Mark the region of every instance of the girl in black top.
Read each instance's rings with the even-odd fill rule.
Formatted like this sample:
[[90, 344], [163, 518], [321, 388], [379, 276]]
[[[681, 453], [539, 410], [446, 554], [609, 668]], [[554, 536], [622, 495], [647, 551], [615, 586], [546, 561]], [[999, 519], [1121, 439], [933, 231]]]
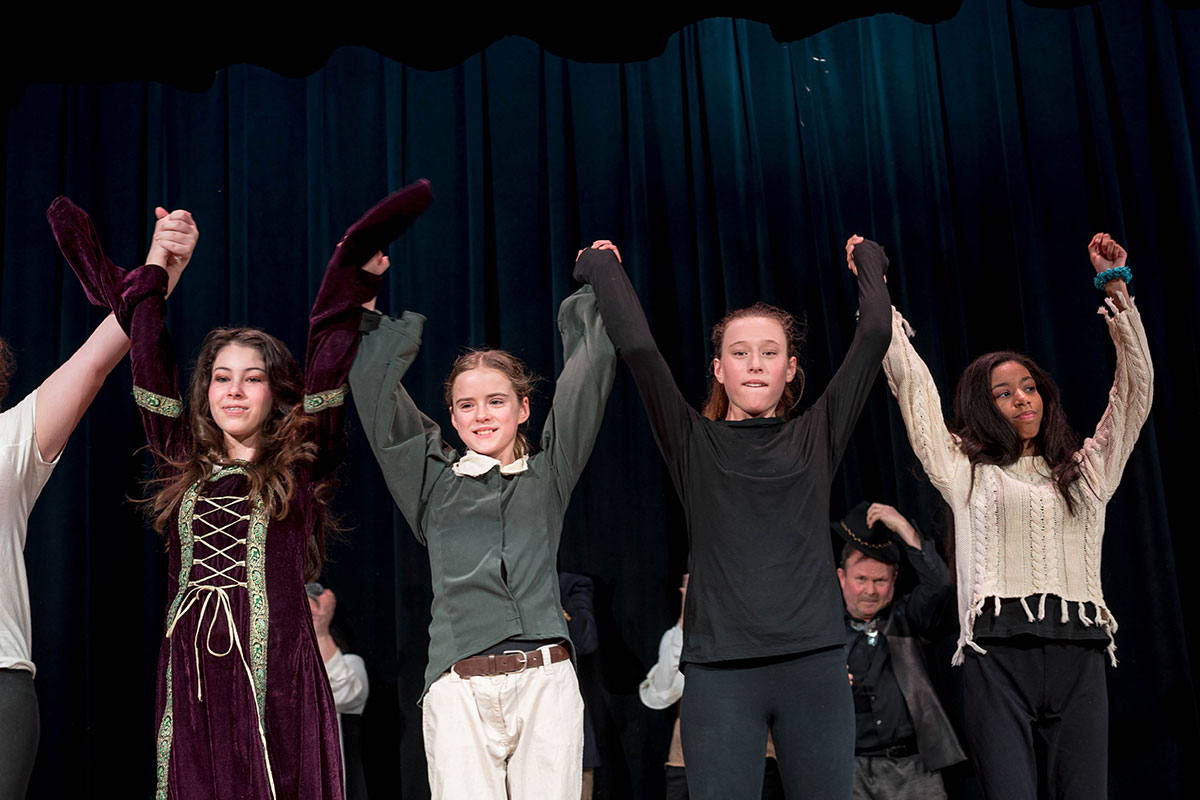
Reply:
[[861, 319], [846, 358], [821, 397], [804, 414], [788, 419], [802, 386], [791, 315], [763, 303], [731, 313], [714, 329], [713, 390], [703, 416], [686, 403], [654, 342], [636, 296], [609, 242], [597, 242], [577, 260], [576, 278], [592, 285], [609, 336], [634, 373], [658, 443], [685, 510], [691, 546], [691, 580], [685, 610], [683, 664], [687, 666], [687, 687], [681, 711], [682, 737], [690, 790], [695, 798], [759, 797], [767, 729], [772, 729], [788, 796], [848, 797], [852, 788], [854, 733], [850, 690], [842, 653], [842, 607], [827, 530], [829, 485], [890, 341], [890, 302], [883, 276], [887, 260], [879, 246], [854, 236], [847, 242], [848, 264], [858, 277]]

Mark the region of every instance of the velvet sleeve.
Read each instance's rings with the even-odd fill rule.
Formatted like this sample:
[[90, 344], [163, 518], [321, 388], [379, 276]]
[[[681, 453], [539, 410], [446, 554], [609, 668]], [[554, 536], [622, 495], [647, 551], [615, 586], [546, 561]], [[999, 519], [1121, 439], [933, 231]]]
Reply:
[[312, 310], [306, 354], [304, 410], [314, 416], [316, 426], [313, 434], [318, 447], [318, 456], [313, 477], [319, 479], [337, 467], [345, 453], [344, 400], [349, 391], [348, 381], [350, 369], [358, 349], [360, 323], [363, 313], [362, 304], [374, 298], [380, 284], [380, 276], [362, 271], [361, 265], [342, 258], [339, 250], [329, 264]]
[[676, 384], [670, 369], [653, 339], [644, 313], [622, 264], [610, 250], [586, 249], [577, 261], [574, 273], [576, 279], [590, 285], [595, 293], [596, 303], [605, 327], [619, 357], [630, 367], [647, 411], [657, 444], [678, 483], [680, 460], [689, 431], [698, 414], [685, 401]]
[[558, 325], [563, 341], [564, 366], [557, 380], [552, 406], [543, 430], [541, 445], [554, 467], [560, 501], [564, 509], [590, 454], [601, 424], [604, 410], [615, 377], [616, 353], [600, 315], [591, 286], [585, 286], [564, 300], [560, 307]]
[[360, 324], [363, 314], [362, 304], [375, 298], [381, 283], [381, 276], [366, 272], [362, 267], [408, 227], [433, 200], [429, 181], [420, 180], [390, 194], [370, 209], [348, 229], [329, 261], [311, 313], [305, 365], [305, 411], [316, 418], [315, 438], [318, 445], [318, 460], [313, 474], [318, 479], [336, 469], [345, 453], [344, 400], [349, 390], [348, 375], [358, 349]]
[[831, 474], [840, 462], [845, 448], [875, 380], [892, 335], [889, 322], [890, 300], [884, 277], [887, 260], [882, 248], [870, 241], [864, 241], [855, 248], [855, 259], [858, 270], [859, 317], [854, 337], [842, 363], [810, 413], [822, 414], [827, 422], [829, 433], [828, 464]]
[[400, 382], [419, 351], [424, 317], [408, 312], [398, 319], [371, 313], [363, 315], [362, 340], [350, 373], [352, 396], [366, 435], [394, 500], [417, 537], [423, 544], [426, 540], [422, 524], [424, 508], [433, 483], [453, 459], [453, 452], [444, 444], [439, 427], [420, 411]]
[[190, 430], [182, 417], [183, 407], [179, 390], [175, 354], [165, 327], [167, 273], [161, 266], [147, 265], [125, 272], [105, 256], [90, 217], [66, 197], [58, 197], [48, 208], [47, 217], [63, 255], [76, 274], [92, 304], [109, 308], [131, 340], [130, 359], [133, 376], [133, 396], [140, 410], [148, 442], [161, 468], [166, 466], [165, 458], [177, 458], [190, 448]]
[[178, 381], [178, 373], [174, 350], [165, 326], [167, 273], [160, 266], [146, 265], [131, 271], [128, 276], [124, 293], [124, 313], [118, 312], [118, 320], [130, 336], [130, 363], [133, 380], [133, 397], [139, 407], [147, 440], [161, 468], [165, 466], [164, 458], [179, 458], [190, 450], [191, 434], [184, 412]]
[[1119, 311], [1110, 301], [1106, 318], [1116, 350], [1116, 368], [1108, 404], [1094, 433], [1083, 444], [1084, 468], [1092, 487], [1104, 502], [1110, 500], [1119, 485], [1121, 475], [1150, 411], [1153, 400], [1154, 373], [1144, 327], [1136, 306]]

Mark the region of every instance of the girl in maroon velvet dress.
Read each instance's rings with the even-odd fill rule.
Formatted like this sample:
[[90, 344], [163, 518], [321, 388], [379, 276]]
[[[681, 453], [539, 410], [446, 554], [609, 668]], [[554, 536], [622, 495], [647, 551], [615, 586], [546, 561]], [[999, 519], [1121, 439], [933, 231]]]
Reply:
[[347, 375], [355, 354], [362, 303], [372, 301], [388, 259], [379, 251], [422, 211], [432, 197], [423, 181], [391, 195], [350, 228], [330, 261], [312, 312], [304, 376], [282, 342], [255, 328], [220, 328], [205, 337], [184, 403], [178, 391], [174, 360], [163, 322], [169, 267], [146, 265], [124, 274], [102, 256], [87, 216], [63, 198], [50, 211], [63, 250], [93, 299], [111, 307], [130, 336], [134, 394], [158, 468], [155, 494], [148, 500], [157, 527], [169, 535], [168, 609], [158, 677], [157, 798], [342, 798], [337, 715], [314, 636], [304, 583], [320, 572], [334, 471], [344, 450], [343, 411]]

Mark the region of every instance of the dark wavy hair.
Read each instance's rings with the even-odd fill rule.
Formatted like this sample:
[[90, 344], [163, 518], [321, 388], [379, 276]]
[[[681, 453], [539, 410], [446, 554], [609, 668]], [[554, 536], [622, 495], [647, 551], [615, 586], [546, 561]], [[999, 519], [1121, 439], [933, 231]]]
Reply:
[[16, 369], [15, 358], [10, 347], [4, 339], [0, 337], [0, 407], [9, 392], [9, 381]]
[[[296, 464], [316, 461], [318, 454], [312, 435], [316, 420], [303, 409], [304, 387], [301, 370], [286, 346], [278, 339], [256, 328], [235, 327], [214, 329], [205, 337], [190, 379], [186, 397], [192, 437], [192, 450], [180, 461], [158, 454], [174, 467], [173, 474], [156, 479], [157, 488], [147, 501], [155, 529], [164, 532], [189, 486], [212, 475], [216, 466], [232, 463], [225, 450], [224, 435], [212, 417], [208, 394], [214, 362], [222, 349], [234, 344], [255, 349], [263, 358], [273, 402], [263, 426], [255, 460], [245, 465], [252, 494], [269, 498], [269, 513], [274, 520], [286, 518], [296, 494]], [[324, 564], [326, 537], [337, 529], [328, 506], [336, 487], [336, 478], [331, 476], [316, 485], [314, 495], [318, 519], [308, 544], [305, 566], [305, 580], [315, 580]]]
[[[530, 398], [539, 380], [538, 376], [529, 369], [522, 360], [507, 351], [485, 347], [471, 349], [459, 356], [454, 363], [443, 385], [444, 401], [448, 409], [453, 406], [453, 385], [458, 376], [472, 369], [483, 368], [495, 370], [505, 376], [510, 382], [519, 403], [523, 399]], [[527, 424], [528, 420], [518, 428], [514, 448], [514, 458], [519, 458], [532, 453], [532, 445], [520, 429]]]
[[1075, 501], [1072, 494], [1073, 485], [1083, 476], [1077, 456], [1081, 439], [1067, 422], [1061, 403], [1059, 389], [1051, 377], [1026, 355], [1010, 351], [998, 351], [978, 357], [967, 367], [957, 384], [954, 399], [954, 424], [949, 429], [961, 438], [961, 447], [974, 469], [977, 464], [1004, 466], [1015, 463], [1022, 454], [1024, 446], [1011, 422], [999, 412], [993, 396], [991, 375], [996, 367], [1010, 361], [1019, 363], [1028, 370], [1042, 400], [1042, 424], [1033, 442], [1035, 453], [1042, 456], [1051, 470], [1056, 490], [1063, 498], [1071, 514], [1075, 514]]
[[[787, 349], [786, 357], [798, 357], [805, 337], [804, 327], [793, 315], [784, 310], [760, 301], [751, 306], [730, 311], [713, 327], [711, 338], [714, 360], [721, 357], [724, 336], [728, 325], [735, 320], [747, 318], [764, 318], [773, 320], [780, 324], [783, 331]], [[729, 402], [724, 385], [717, 381], [710, 361], [710, 390], [701, 414], [712, 420], [724, 420], [728, 412]], [[785, 387], [774, 413], [778, 417], [789, 417], [802, 396], [805, 383], [805, 373], [798, 364], [795, 376]]]

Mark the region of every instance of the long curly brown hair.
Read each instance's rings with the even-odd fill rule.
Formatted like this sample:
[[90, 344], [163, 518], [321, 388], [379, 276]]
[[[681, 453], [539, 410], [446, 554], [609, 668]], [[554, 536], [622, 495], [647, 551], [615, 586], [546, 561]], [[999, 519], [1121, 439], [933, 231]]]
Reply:
[[[223, 348], [234, 344], [255, 349], [264, 359], [273, 406], [264, 422], [254, 462], [244, 464], [252, 494], [267, 498], [271, 519], [285, 519], [297, 492], [295, 465], [315, 462], [319, 454], [311, 433], [316, 421], [303, 408], [304, 386], [300, 367], [282, 341], [258, 329], [245, 327], [215, 328], [205, 339], [192, 372], [186, 396], [192, 439], [192, 449], [181, 461], [159, 454], [173, 467], [172, 474], [155, 480], [159, 488], [146, 500], [155, 529], [164, 533], [189, 486], [212, 475], [216, 466], [232, 464], [226, 452], [224, 434], [212, 417], [208, 396], [214, 362]], [[326, 534], [336, 529], [328, 507], [336, 485], [332, 475], [313, 487], [318, 519], [309, 541], [305, 567], [305, 580], [315, 580], [325, 560]]]
[[1041, 427], [1033, 440], [1035, 454], [1041, 455], [1051, 470], [1055, 487], [1073, 516], [1075, 509], [1072, 487], [1083, 475], [1076, 455], [1080, 447], [1080, 438], [1067, 421], [1061, 403], [1059, 390], [1053, 379], [1028, 356], [1010, 351], [998, 351], [978, 357], [965, 369], [956, 387], [954, 401], [954, 423], [949, 430], [960, 437], [962, 449], [974, 469], [977, 464], [1004, 466], [1015, 463], [1024, 450], [1024, 444], [1010, 421], [1001, 414], [996, 405], [992, 391], [992, 371], [1002, 364], [1013, 361], [1028, 369], [1043, 403]]
[[[719, 359], [723, 351], [723, 338], [728, 325], [735, 320], [746, 318], [764, 318], [773, 320], [781, 325], [787, 345], [786, 357], [799, 357], [799, 352], [805, 337], [804, 327], [793, 315], [782, 309], [759, 301], [751, 306], [730, 311], [713, 327], [711, 338], [714, 359]], [[710, 391], [701, 414], [711, 420], [724, 420], [728, 412], [729, 400], [723, 384], [715, 379], [710, 361]], [[801, 398], [805, 384], [805, 372], [797, 365], [795, 376], [785, 387], [774, 413], [776, 417], [788, 417], [793, 411]]]
[[3, 338], [0, 338], [0, 407], [2, 407], [3, 402], [7, 395], [9, 388], [9, 382], [12, 375], [15, 371], [15, 359], [9, 346]]

